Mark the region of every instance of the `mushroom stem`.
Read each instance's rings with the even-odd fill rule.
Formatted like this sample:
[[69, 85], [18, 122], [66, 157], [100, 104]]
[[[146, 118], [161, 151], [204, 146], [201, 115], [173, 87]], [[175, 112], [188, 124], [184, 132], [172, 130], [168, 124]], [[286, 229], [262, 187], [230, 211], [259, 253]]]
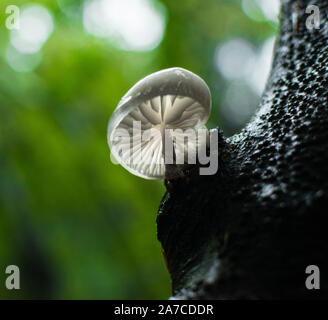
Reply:
[[165, 160], [165, 126], [162, 122], [160, 126], [160, 131], [162, 139], [162, 154], [164, 158], [164, 162]]
[[[166, 146], [166, 142], [165, 137], [166, 139], [165, 130], [169, 128], [164, 124], [161, 124], [160, 127], [160, 131], [162, 139], [162, 153], [164, 161], [164, 162], [166, 165], [165, 160], [166, 160], [165, 155], [167, 151], [165, 147]], [[172, 156], [173, 163], [171, 164], [174, 164], [176, 159], [176, 153], [174, 143], [171, 135], [168, 131], [168, 138], [171, 139], [172, 139], [172, 152], [173, 152]]]

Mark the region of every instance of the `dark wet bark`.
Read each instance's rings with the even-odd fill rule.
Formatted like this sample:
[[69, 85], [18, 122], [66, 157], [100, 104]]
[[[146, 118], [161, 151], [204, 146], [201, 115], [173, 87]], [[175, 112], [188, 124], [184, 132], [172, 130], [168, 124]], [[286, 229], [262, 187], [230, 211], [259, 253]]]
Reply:
[[[250, 299], [295, 298], [328, 298], [328, 227], [326, 218], [328, 214], [328, 47], [328, 0], [305, 1], [282, 0], [282, 7], [280, 33], [276, 44], [272, 71], [256, 116], [241, 133], [227, 139], [220, 134], [219, 149], [220, 170], [213, 176], [197, 176], [173, 182], [171, 189], [163, 198], [158, 215], [158, 237], [166, 254], [173, 285], [173, 295], [182, 298]], [[318, 265], [321, 273], [321, 290], [307, 290], [305, 286], [305, 268], [309, 265]], [[320, 30], [307, 30], [305, 23], [310, 14], [305, 14], [305, 8], [313, 3], [320, 8]]]

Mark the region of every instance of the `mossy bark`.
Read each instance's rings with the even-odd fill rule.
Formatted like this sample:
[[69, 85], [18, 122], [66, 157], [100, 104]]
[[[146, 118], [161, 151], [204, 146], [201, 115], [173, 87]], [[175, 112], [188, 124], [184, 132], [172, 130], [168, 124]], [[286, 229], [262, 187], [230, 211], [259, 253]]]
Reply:
[[[227, 139], [219, 131], [219, 170], [215, 176], [194, 176], [172, 182], [171, 191], [166, 193], [160, 206], [158, 217], [158, 237], [164, 249], [172, 280], [173, 296], [189, 299], [233, 299], [244, 298], [249, 299], [328, 298], [328, 235], [326, 219], [328, 212], [328, 23], [328, 0], [313, 1], [307, 0], [282, 0], [280, 32], [276, 43], [272, 70], [258, 110], [251, 122], [239, 134]], [[308, 290], [305, 286], [305, 270], [308, 265], [318, 265], [321, 275], [321, 290]], [[320, 9], [320, 28], [311, 30], [306, 27], [306, 21], [310, 15], [304, 11], [312, 3]]]

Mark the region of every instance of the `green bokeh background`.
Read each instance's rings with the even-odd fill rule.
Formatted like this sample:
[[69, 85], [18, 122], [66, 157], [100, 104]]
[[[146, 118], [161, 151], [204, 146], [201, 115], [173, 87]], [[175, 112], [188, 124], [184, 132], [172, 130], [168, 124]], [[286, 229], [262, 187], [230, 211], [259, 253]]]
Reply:
[[[106, 139], [106, 126], [110, 116], [123, 94], [137, 81], [148, 74], [169, 67], [178, 66], [191, 70], [205, 79], [213, 93], [213, 110], [209, 127], [220, 125], [228, 136], [241, 128], [221, 115], [222, 97], [229, 83], [214, 66], [213, 58], [218, 44], [233, 38], [243, 38], [257, 48], [277, 31], [277, 24], [264, 18], [258, 7], [253, 6], [253, 19], [242, 10], [241, 1], [233, 0], [175, 0], [151, 1], [166, 19], [166, 27], [162, 41], [155, 49], [144, 52], [122, 51], [107, 39], [94, 37], [84, 30], [82, 22], [82, 1], [49, 0], [37, 1], [1, 0], [0, 7], [0, 299], [36, 298], [69, 299], [165, 299], [170, 296], [170, 281], [156, 236], [156, 214], [161, 198], [165, 191], [162, 181], [148, 181], [134, 176], [121, 167], [112, 163]], [[21, 8], [28, 4], [40, 4], [49, 10], [54, 20], [54, 31], [38, 54], [42, 55], [40, 63], [33, 71], [17, 73], [6, 61], [11, 32], [5, 27], [5, 7], [13, 3]], [[12, 264], [19, 266], [21, 277], [21, 289], [8, 291], [5, 287], [5, 267]], [[260, 97], [250, 94], [248, 98], [257, 102]]]

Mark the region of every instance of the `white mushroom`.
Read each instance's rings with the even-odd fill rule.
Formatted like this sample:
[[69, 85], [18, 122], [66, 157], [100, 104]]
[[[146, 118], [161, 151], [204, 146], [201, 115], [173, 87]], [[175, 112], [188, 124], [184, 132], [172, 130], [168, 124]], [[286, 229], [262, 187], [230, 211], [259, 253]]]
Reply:
[[[146, 179], [173, 179], [177, 173], [168, 172], [168, 165], [166, 156], [167, 144], [167, 137], [170, 137], [172, 141], [174, 161], [181, 156], [184, 158], [188, 152], [197, 151], [199, 139], [190, 136], [187, 142], [183, 141], [187, 132], [197, 132], [200, 128], [204, 128], [211, 112], [211, 97], [209, 89], [205, 82], [198, 76], [191, 72], [181, 68], [170, 68], [152, 74], [141, 80], [130, 89], [121, 100], [111, 117], [108, 126], [107, 138], [110, 149], [113, 155], [123, 167], [132, 173]], [[171, 131], [181, 129], [173, 138]], [[171, 129], [170, 133], [165, 129]]]

